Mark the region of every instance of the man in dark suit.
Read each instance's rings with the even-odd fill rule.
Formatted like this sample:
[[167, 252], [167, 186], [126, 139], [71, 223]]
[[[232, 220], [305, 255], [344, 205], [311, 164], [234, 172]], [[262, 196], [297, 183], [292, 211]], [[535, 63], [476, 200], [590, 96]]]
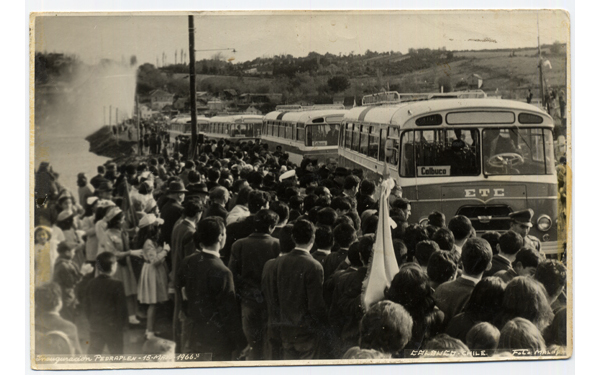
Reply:
[[294, 224], [292, 235], [296, 248], [286, 255], [280, 258], [277, 264], [277, 291], [279, 316], [284, 359], [316, 359], [320, 334], [327, 318], [327, 313], [323, 296], [323, 269], [319, 262], [312, 258], [309, 252], [314, 242], [315, 232], [314, 226], [308, 220], [299, 220]]
[[101, 165], [97, 167], [97, 172], [99, 173], [95, 176], [91, 178], [90, 183], [94, 188], [94, 189], [98, 189], [102, 183], [102, 182], [107, 181], [104, 176], [106, 172], [105, 167]]
[[[174, 289], [174, 282], [179, 268], [184, 258], [194, 253], [195, 247], [193, 240], [193, 235], [196, 230], [196, 226], [202, 213], [202, 207], [199, 201], [192, 199], [184, 203], [183, 219], [178, 221], [173, 230], [171, 238], [171, 263], [172, 267], [170, 275], [170, 282], [169, 287]], [[174, 302], [175, 306], [173, 320], [173, 336], [179, 353], [181, 342], [181, 320], [179, 316], [181, 309], [181, 297], [180, 293], [175, 293], [174, 298]]]
[[[54, 331], [59, 331], [64, 333], [68, 337], [75, 354], [80, 354], [82, 353], [79, 341], [77, 327], [71, 322], [62, 318], [59, 313], [62, 307], [61, 287], [55, 283], [49, 283], [35, 288], [35, 307], [36, 311], [35, 318], [35, 331], [44, 334]], [[48, 354], [46, 353], [37, 353], [40, 354]]]
[[98, 255], [96, 263], [99, 275], [88, 283], [86, 296], [84, 300], [83, 307], [90, 326], [90, 345], [87, 354], [102, 354], [105, 344], [110, 354], [123, 354], [124, 344], [124, 330], [128, 324], [128, 316], [124, 286], [122, 282], [112, 278], [118, 268], [115, 255], [108, 252], [104, 252]]
[[158, 242], [160, 244], [164, 243], [171, 244], [171, 238], [174, 226], [181, 217], [183, 212], [183, 207], [181, 204], [185, 198], [185, 194], [187, 191], [181, 181], [172, 181], [169, 185], [168, 189], [166, 193], [168, 199], [161, 209], [161, 217], [164, 221], [161, 230], [161, 234]]
[[214, 216], [221, 217], [225, 221], [229, 213], [226, 209], [226, 205], [230, 198], [229, 192], [226, 188], [221, 186], [218, 186], [209, 191], [209, 198], [211, 203], [208, 207], [203, 214], [203, 218]]
[[189, 331], [182, 334], [186, 339], [183, 343], [183, 353], [211, 353], [213, 361], [227, 361], [238, 358], [242, 350], [246, 345], [246, 339], [242, 331], [240, 314], [236, 299], [232, 273], [220, 259], [219, 250], [223, 247], [226, 237], [225, 226], [220, 218], [210, 217], [199, 222], [193, 239], [197, 249], [194, 253], [183, 260], [176, 279], [176, 287], [181, 291], [186, 319], [184, 329]]
[[523, 246], [523, 237], [514, 231], [507, 231], [499, 238], [499, 242], [497, 245], [497, 249], [499, 253], [493, 256], [491, 269], [484, 272], [483, 277], [493, 276], [498, 272], [507, 270], [512, 268], [512, 263], [515, 259], [517, 253]]
[[333, 252], [326, 257], [323, 262], [324, 274], [326, 280], [333, 274], [340, 264], [346, 260], [348, 253], [349, 246], [356, 240], [356, 230], [349, 224], [342, 223], [335, 227], [333, 231], [334, 242], [340, 248], [335, 252]]
[[265, 330], [267, 317], [266, 304], [261, 291], [261, 279], [264, 265], [268, 260], [276, 258], [279, 254], [279, 240], [270, 236], [278, 221], [278, 216], [273, 211], [262, 209], [254, 216], [255, 226], [255, 232], [247, 237], [236, 241], [233, 245], [229, 264], [229, 268], [233, 274], [234, 282], [237, 287], [237, 293], [241, 303], [242, 317], [242, 324], [248, 343], [252, 349], [247, 359], [252, 360], [263, 360], [263, 350]]
[[262, 209], [268, 209], [270, 197], [268, 193], [258, 190], [252, 190], [248, 196], [248, 207], [250, 215], [244, 219], [227, 225], [227, 239], [224, 247], [221, 252], [221, 257], [226, 264], [229, 264], [229, 260], [232, 246], [235, 241], [250, 236], [254, 231], [254, 215]]
[[464, 271], [462, 275], [456, 279], [439, 285], [434, 294], [434, 299], [437, 305], [444, 313], [444, 324], [447, 324], [453, 317], [461, 312], [466, 304], [475, 286], [481, 279], [485, 271], [491, 268], [492, 251], [488, 242], [480, 238], [469, 238], [462, 247], [461, 260], [463, 265]]

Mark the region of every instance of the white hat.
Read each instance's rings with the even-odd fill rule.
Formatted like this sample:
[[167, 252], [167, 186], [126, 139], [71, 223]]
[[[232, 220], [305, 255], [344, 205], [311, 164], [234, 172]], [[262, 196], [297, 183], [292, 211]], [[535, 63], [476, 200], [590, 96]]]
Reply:
[[281, 182], [286, 179], [291, 177], [296, 176], [296, 172], [295, 170], [291, 170], [284, 173], [280, 176], [280, 180]]
[[111, 220], [123, 211], [118, 207], [115, 206], [115, 207], [109, 209], [105, 216], [105, 221], [109, 222]]
[[105, 199], [100, 199], [98, 202], [98, 208], [108, 207], [115, 206], [115, 204], [113, 201]]
[[94, 204], [98, 199], [99, 198], [95, 196], [91, 196], [87, 198], [86, 202], [88, 206], [90, 206]]
[[151, 225], [155, 223], [162, 224], [164, 223], [164, 219], [158, 218], [153, 214], [145, 214], [140, 220], [138, 225], [140, 229], [141, 228]]

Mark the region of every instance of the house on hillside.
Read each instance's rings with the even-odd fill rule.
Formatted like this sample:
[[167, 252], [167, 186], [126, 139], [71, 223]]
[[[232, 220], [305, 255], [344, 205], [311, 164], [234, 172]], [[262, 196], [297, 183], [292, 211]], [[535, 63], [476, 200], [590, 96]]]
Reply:
[[202, 99], [206, 101], [210, 98], [210, 94], [206, 91], [202, 91], [200, 92], [196, 92], [196, 100]]
[[262, 115], [262, 112], [257, 108], [253, 105], [251, 105], [247, 107], [244, 112], [245, 114], [258, 115]]
[[233, 101], [237, 99], [238, 98], [238, 94], [236, 90], [234, 89], [224, 89], [221, 93], [221, 99], [227, 101]]
[[224, 111], [227, 106], [226, 103], [218, 99], [212, 99], [214, 100], [210, 100], [207, 102], [208, 110], [211, 112], [217, 112]]
[[156, 89], [150, 93], [151, 107], [154, 110], [161, 110], [167, 105], [173, 105], [173, 100], [174, 94], [172, 94], [160, 89]]
[[478, 74], [472, 74], [468, 77], [467, 81], [469, 86], [469, 89], [478, 89], [482, 87], [483, 83], [483, 78]]
[[151, 118], [156, 112], [152, 110], [149, 106], [145, 105], [140, 105], [139, 107], [140, 115], [141, 119], [147, 120]]
[[190, 102], [188, 97], [181, 97], [176, 100], [173, 104], [173, 108], [181, 112], [189, 112], [190, 108]]

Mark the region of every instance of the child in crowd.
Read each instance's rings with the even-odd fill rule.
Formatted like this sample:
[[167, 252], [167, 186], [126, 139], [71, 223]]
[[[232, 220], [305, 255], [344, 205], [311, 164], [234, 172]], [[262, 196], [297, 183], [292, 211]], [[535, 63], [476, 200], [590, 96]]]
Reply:
[[61, 288], [62, 294], [63, 307], [61, 314], [66, 320], [74, 321], [76, 316], [76, 310], [78, 302], [75, 295], [75, 287], [84, 275], [92, 271], [92, 267], [88, 265], [81, 269], [73, 260], [75, 253], [75, 247], [70, 243], [64, 241], [59, 244], [57, 249], [59, 256], [55, 264], [53, 279]]
[[34, 283], [36, 287], [40, 286], [52, 280], [54, 264], [56, 260], [53, 255], [50, 243], [52, 236], [52, 229], [44, 226], [37, 226], [34, 231]]
[[144, 263], [138, 284], [137, 296], [140, 303], [149, 305], [147, 313], [147, 324], [146, 337], [149, 339], [155, 336], [154, 325], [156, 317], [156, 304], [164, 302], [168, 300], [168, 286], [167, 271], [165, 259], [170, 249], [168, 243], [161, 247], [157, 242], [160, 231], [159, 227], [164, 221], [152, 214], [143, 216], [139, 223], [139, 231], [135, 241], [137, 247], [142, 247]]

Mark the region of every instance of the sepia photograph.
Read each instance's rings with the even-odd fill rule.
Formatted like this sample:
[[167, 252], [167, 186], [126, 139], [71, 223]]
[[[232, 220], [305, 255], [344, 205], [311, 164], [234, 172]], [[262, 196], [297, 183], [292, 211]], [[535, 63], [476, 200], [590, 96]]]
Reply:
[[564, 360], [573, 356], [571, 80], [571, 17], [561, 9], [498, 10], [86, 12], [29, 13], [30, 115], [30, 271], [30, 368], [37, 370], [339, 365]]

